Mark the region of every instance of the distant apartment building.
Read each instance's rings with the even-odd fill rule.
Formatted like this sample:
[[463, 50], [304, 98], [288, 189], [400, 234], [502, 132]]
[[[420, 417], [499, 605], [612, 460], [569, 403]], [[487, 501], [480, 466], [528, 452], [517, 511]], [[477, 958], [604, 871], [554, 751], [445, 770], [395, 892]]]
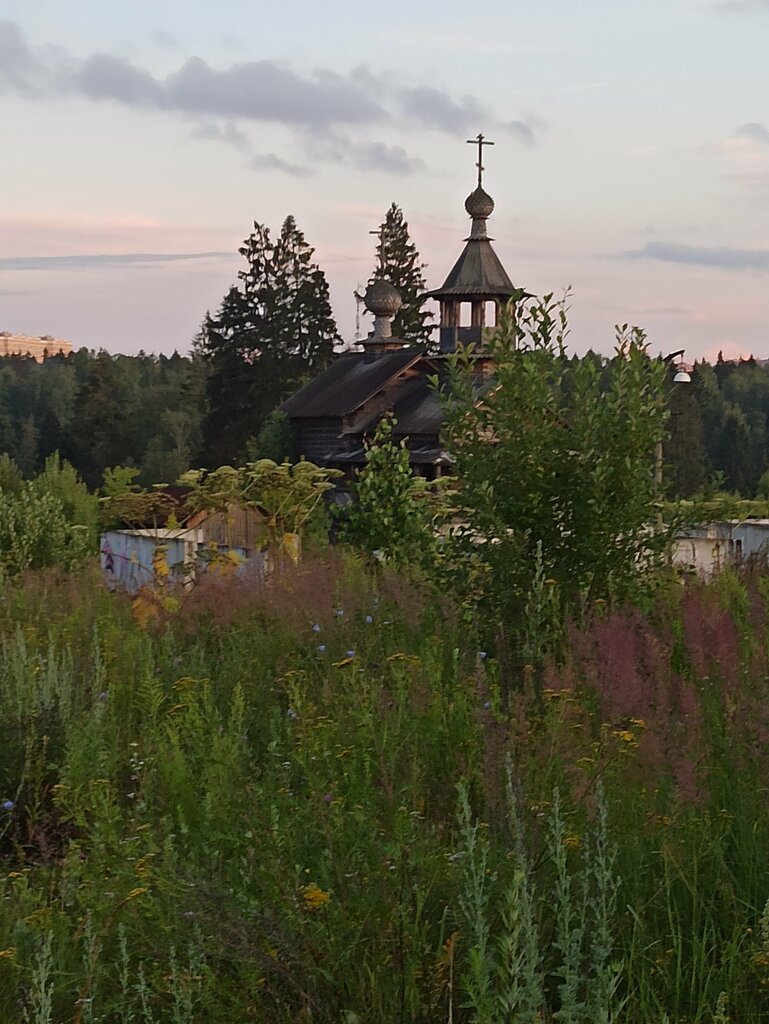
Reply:
[[0, 335], [0, 356], [30, 356], [38, 362], [42, 362], [46, 356], [51, 356], [61, 354], [67, 355], [71, 353], [72, 347], [71, 343], [65, 340], [48, 335], [34, 337], [3, 331]]

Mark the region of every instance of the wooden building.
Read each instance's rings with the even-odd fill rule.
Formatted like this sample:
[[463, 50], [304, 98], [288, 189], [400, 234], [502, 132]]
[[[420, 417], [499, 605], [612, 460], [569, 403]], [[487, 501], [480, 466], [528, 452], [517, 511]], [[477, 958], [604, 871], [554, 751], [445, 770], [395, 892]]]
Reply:
[[494, 201], [482, 187], [482, 148], [488, 144], [480, 134], [472, 143], [478, 146], [478, 185], [464, 203], [472, 224], [463, 250], [441, 287], [426, 294], [440, 303], [439, 353], [429, 354], [423, 346], [408, 345], [391, 334], [391, 323], [402, 302], [395, 288], [380, 277], [365, 291], [365, 306], [374, 316], [374, 329], [358, 350], [344, 352], [319, 376], [304, 386], [280, 406], [296, 430], [300, 454], [319, 465], [349, 470], [364, 463], [364, 439], [372, 435], [381, 417], [391, 411], [396, 419], [395, 439], [407, 439], [413, 471], [431, 479], [441, 474], [451, 461], [441, 442], [441, 405], [429, 382], [430, 377], [446, 378], [446, 356], [460, 345], [473, 343], [479, 384], [493, 375], [491, 361], [483, 352], [483, 328], [495, 326], [499, 307], [518, 294], [493, 248], [485, 226], [494, 209]]

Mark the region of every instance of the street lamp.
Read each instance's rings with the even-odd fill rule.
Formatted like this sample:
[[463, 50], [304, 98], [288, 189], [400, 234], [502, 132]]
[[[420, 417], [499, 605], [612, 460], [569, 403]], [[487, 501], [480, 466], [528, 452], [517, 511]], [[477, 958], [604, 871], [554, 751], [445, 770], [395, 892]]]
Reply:
[[[691, 382], [691, 377], [686, 369], [682, 359], [685, 350], [681, 349], [671, 353], [662, 358], [667, 365], [675, 363], [677, 369], [673, 379], [674, 384], [686, 384]], [[660, 439], [655, 446], [655, 472], [654, 477], [656, 494], [660, 502], [662, 495], [663, 471], [663, 443]], [[660, 507], [657, 518], [658, 532], [662, 533], [663, 527], [662, 511]]]

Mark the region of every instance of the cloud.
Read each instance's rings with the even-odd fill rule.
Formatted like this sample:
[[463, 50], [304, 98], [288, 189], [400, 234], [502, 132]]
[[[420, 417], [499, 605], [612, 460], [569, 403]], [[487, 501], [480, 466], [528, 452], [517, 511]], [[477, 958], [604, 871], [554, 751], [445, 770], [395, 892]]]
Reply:
[[696, 265], [731, 270], [750, 270], [769, 271], [769, 250], [748, 250], [725, 247], [698, 247], [666, 242], [649, 242], [642, 249], [626, 251], [613, 257], [617, 259], [632, 260], [655, 260], [690, 265]]
[[199, 140], [223, 142], [231, 146], [240, 152], [247, 153], [251, 151], [251, 145], [247, 135], [231, 122], [221, 124], [210, 122], [206, 122], [196, 126], [191, 133], [192, 137]]
[[744, 138], [761, 143], [769, 144], [769, 131], [763, 124], [752, 122], [744, 125], [735, 132], [735, 136], [739, 138]]
[[142, 253], [74, 255], [31, 257], [12, 257], [0, 258], [0, 271], [70, 270], [75, 269], [95, 269], [113, 266], [142, 266], [146, 264], [185, 261], [209, 258], [232, 258], [232, 252], [209, 252], [172, 254]]
[[256, 155], [249, 163], [255, 170], [275, 170], [296, 177], [308, 177], [312, 173], [310, 169], [297, 164], [292, 163], [283, 159], [272, 153]]
[[320, 133], [312, 131], [303, 134], [302, 142], [309, 161], [344, 165], [367, 171], [378, 171], [389, 174], [406, 175], [416, 173], [425, 166], [422, 160], [412, 157], [400, 146], [391, 146], [378, 141], [357, 141], [338, 131]]
[[399, 99], [404, 113], [416, 123], [451, 133], [470, 131], [486, 116], [479, 103], [471, 97], [463, 97], [459, 103], [442, 91], [432, 87], [416, 87], [401, 90]]
[[160, 83], [156, 81], [150, 73], [136, 67], [126, 60], [106, 54], [97, 53], [84, 60], [79, 68], [75, 69], [68, 75], [61, 76], [62, 85], [93, 100], [112, 100], [126, 105], [148, 107], [161, 107], [166, 105], [164, 91]]
[[370, 96], [369, 83], [359, 75], [345, 75], [323, 68], [304, 75], [269, 60], [236, 63], [219, 71], [197, 56], [188, 59], [178, 70], [162, 78], [120, 57], [98, 51], [81, 61], [49, 48], [31, 49], [15, 24], [0, 21], [0, 89], [28, 96], [52, 96], [63, 93], [77, 94], [95, 101], [108, 100], [126, 105], [188, 114], [320, 127], [373, 123], [387, 116], [381, 104]]
[[370, 99], [357, 83], [332, 71], [319, 70], [306, 77], [271, 61], [243, 62], [221, 71], [213, 69], [202, 58], [190, 58], [177, 72], [168, 76], [162, 84], [165, 104], [173, 109], [197, 114], [202, 113], [295, 125], [321, 125], [371, 123], [385, 115], [381, 106]]
[[473, 97], [465, 96], [460, 101], [456, 101], [443, 91], [432, 87], [415, 87], [400, 90], [399, 97], [402, 110], [415, 124], [443, 131], [450, 134], [475, 132], [479, 125], [489, 125], [499, 130], [509, 132], [528, 145], [536, 141], [532, 123], [519, 120], [506, 122], [493, 119]]
[[46, 77], [43, 66], [30, 49], [17, 26], [10, 22], [0, 20], [0, 91], [16, 92], [24, 96], [33, 97], [39, 94], [39, 80]]
[[[377, 168], [391, 174], [412, 174], [424, 165], [401, 148], [376, 141], [358, 141], [363, 130], [382, 125], [431, 128], [454, 135], [486, 124], [509, 132], [528, 145], [535, 139], [532, 125], [523, 121], [504, 122], [492, 117], [472, 95], [455, 99], [448, 91], [434, 86], [396, 87], [387, 75], [376, 75], [362, 65], [345, 74], [324, 67], [302, 72], [270, 60], [242, 61], [217, 69], [198, 56], [191, 57], [168, 75], [160, 76], [120, 56], [99, 51], [81, 59], [52, 47], [31, 47], [15, 24], [0, 20], [0, 91], [35, 99], [77, 95], [93, 102], [113, 102], [127, 107], [182, 115], [200, 122], [192, 134], [197, 138], [224, 142], [246, 153], [250, 148], [242, 127], [243, 122], [280, 124], [292, 129], [308, 151], [307, 139], [314, 135], [329, 138], [324, 159], [367, 169]], [[255, 165], [301, 175], [307, 170], [271, 154], [255, 158]], [[334, 138], [341, 130], [358, 132], [354, 146], [344, 140], [341, 150]]]
[[380, 142], [370, 142], [351, 146], [350, 152], [351, 161], [358, 169], [379, 171], [399, 175], [409, 175], [422, 169], [425, 165], [421, 159], [410, 157], [401, 146], [389, 146]]
[[535, 137], [533, 129], [529, 124], [519, 121], [510, 121], [506, 126], [510, 132], [528, 145], [532, 145], [535, 141]]
[[165, 30], [157, 30], [153, 32], [151, 37], [157, 45], [167, 49], [177, 49], [179, 44], [177, 37]]

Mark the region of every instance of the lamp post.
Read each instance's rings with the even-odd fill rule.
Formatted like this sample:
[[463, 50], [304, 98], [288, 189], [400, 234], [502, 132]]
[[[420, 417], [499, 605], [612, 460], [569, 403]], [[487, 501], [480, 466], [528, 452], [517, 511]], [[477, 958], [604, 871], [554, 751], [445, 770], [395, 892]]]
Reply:
[[[666, 365], [671, 365], [675, 360], [677, 369], [673, 379], [674, 384], [691, 383], [691, 378], [682, 360], [685, 350], [681, 349], [673, 352], [662, 358]], [[661, 439], [657, 443], [655, 449], [655, 468], [654, 475], [655, 489], [660, 503], [662, 496], [663, 470], [663, 443]], [[660, 507], [657, 518], [658, 532], [662, 533], [663, 527], [662, 511]]]

